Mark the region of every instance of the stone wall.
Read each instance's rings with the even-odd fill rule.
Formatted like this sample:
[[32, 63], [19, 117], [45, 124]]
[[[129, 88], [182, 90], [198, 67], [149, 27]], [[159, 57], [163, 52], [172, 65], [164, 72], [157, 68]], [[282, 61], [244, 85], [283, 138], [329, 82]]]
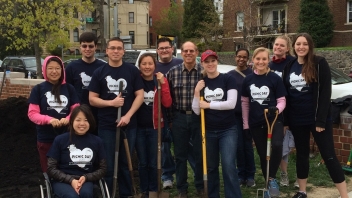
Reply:
[[[320, 50], [316, 52], [317, 55], [325, 57], [330, 66], [333, 67], [341, 69], [344, 73], [349, 74], [349, 73], [352, 68], [352, 50]], [[224, 64], [235, 65], [234, 54], [235, 53], [225, 52], [223, 53], [221, 52], [218, 53], [220, 61]]]
[[[335, 150], [337, 157], [341, 163], [346, 163], [349, 155], [350, 150], [352, 147], [352, 115], [348, 114], [345, 109], [341, 114], [341, 123], [334, 125], [333, 133], [334, 139]], [[0, 99], [5, 99], [9, 97], [18, 97], [20, 96], [28, 98], [30, 94], [32, 88], [37, 84], [43, 82], [43, 79], [24, 79], [24, 73], [11, 72], [11, 77], [6, 79], [2, 92]], [[344, 61], [339, 61], [334, 58], [336, 54], [329, 54], [329, 52], [324, 52], [324, 53], [332, 63], [336, 63], [340, 67], [347, 67], [348, 64]], [[347, 56], [348, 52], [344, 53], [341, 53], [340, 56], [343, 57]], [[0, 83], [2, 80], [3, 72], [0, 72]], [[234, 55], [226, 55], [229, 59]], [[351, 62], [349, 62], [349, 67], [351, 67]]]

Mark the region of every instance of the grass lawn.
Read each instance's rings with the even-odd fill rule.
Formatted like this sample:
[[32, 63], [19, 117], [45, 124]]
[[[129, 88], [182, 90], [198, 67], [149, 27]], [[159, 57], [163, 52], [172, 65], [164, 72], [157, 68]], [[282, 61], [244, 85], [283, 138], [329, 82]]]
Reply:
[[[318, 165], [321, 160], [320, 154], [310, 160], [310, 172], [308, 180], [309, 186], [313, 186], [334, 187], [334, 183], [331, 180], [327, 170], [324, 164]], [[265, 182], [260, 167], [259, 158], [255, 150], [256, 173], [255, 178], [256, 186], [251, 188], [245, 187], [241, 187], [242, 194], [243, 198], [252, 198], [256, 197], [257, 189], [261, 189], [264, 188], [264, 184]], [[293, 185], [296, 179], [295, 168], [296, 157], [295, 153], [292, 153], [289, 158], [288, 173], [289, 173], [290, 187], [280, 187], [281, 198], [290, 198], [294, 195], [297, 190]], [[190, 197], [197, 197], [195, 188], [193, 182], [193, 172], [189, 165], [188, 167], [188, 180], [189, 184], [188, 195]], [[174, 181], [174, 188], [166, 191], [170, 193], [170, 198], [177, 196], [176, 183]], [[222, 178], [221, 180], [221, 197], [224, 197]], [[278, 182], [280, 179], [280, 170], [279, 169], [277, 176]], [[312, 187], [307, 187], [308, 194]], [[221, 168], [220, 173], [221, 175]]]

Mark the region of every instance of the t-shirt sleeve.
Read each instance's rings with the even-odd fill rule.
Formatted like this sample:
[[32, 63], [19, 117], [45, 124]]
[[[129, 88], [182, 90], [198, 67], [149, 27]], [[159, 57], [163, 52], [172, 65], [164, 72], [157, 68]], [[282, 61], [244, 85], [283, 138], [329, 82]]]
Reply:
[[69, 63], [65, 69], [65, 75], [66, 79], [65, 79], [67, 83], [71, 84], [72, 86], [73, 84], [73, 78], [72, 69], [72, 65], [70, 62], [70, 65]]
[[247, 88], [248, 84], [247, 86], [248, 83], [246, 79], [248, 77], [246, 77], [243, 82], [242, 87], [242, 91], [241, 96], [245, 97], [249, 97], [249, 95], [247, 91]]
[[28, 101], [28, 103], [39, 105], [40, 105], [40, 97], [39, 90], [40, 92], [39, 88], [40, 90], [39, 84], [35, 86], [34, 86], [31, 91]]
[[237, 84], [235, 79], [234, 76], [227, 74], [227, 80], [226, 87], [227, 85], [227, 90], [229, 90], [233, 89], [238, 90], [237, 88]]
[[134, 80], [134, 84], [133, 88], [135, 90], [133, 90], [134, 92], [139, 90], [142, 89], [143, 89], [143, 82], [141, 77], [140, 76], [140, 71], [135, 67], [133, 67], [132, 72], [133, 72]]
[[60, 140], [61, 135], [59, 136], [57, 136], [54, 140], [54, 141], [47, 154], [47, 157], [50, 157], [57, 160], [58, 162], [60, 158]]
[[276, 79], [276, 96], [274, 97], [279, 98], [286, 96], [287, 94], [286, 88], [285, 88], [282, 78], [275, 74], [277, 76]]
[[69, 92], [71, 99], [71, 105], [73, 105], [79, 103], [80, 103], [80, 101], [78, 97], [77, 93], [74, 88], [71, 84], [67, 84]]

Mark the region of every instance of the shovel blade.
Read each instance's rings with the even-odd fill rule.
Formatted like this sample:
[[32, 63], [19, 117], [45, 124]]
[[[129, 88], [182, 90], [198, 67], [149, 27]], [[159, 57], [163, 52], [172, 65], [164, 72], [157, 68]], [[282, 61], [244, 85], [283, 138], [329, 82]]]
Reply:
[[264, 188], [265, 189], [257, 189], [257, 198], [264, 198], [264, 193], [268, 190]]
[[169, 198], [169, 193], [167, 192], [159, 192], [161, 193], [155, 192], [149, 192], [149, 198]]

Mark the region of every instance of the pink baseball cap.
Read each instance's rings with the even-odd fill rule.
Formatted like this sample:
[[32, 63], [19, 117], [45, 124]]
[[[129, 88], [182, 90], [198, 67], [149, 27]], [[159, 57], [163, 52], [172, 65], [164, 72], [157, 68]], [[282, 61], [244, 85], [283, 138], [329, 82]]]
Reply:
[[218, 59], [218, 57], [216, 53], [217, 52], [215, 52], [211, 50], [206, 50], [206, 51], [202, 53], [201, 58], [202, 63], [204, 60], [210, 56], [215, 56], [216, 59]]

